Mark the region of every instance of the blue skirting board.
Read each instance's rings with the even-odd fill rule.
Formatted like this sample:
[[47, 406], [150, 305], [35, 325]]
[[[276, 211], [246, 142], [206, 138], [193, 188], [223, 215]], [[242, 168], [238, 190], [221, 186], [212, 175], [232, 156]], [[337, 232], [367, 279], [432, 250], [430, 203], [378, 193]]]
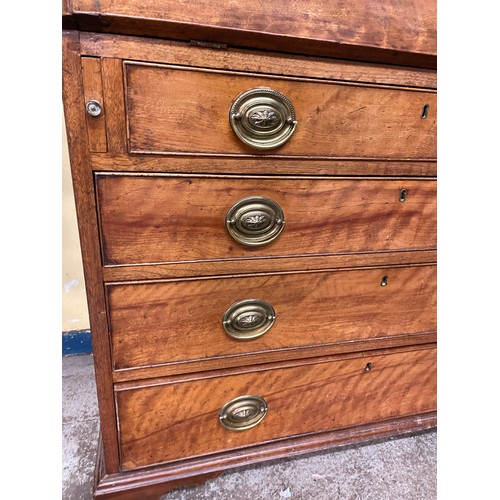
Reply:
[[63, 332], [62, 339], [62, 356], [81, 354], [88, 354], [92, 353], [92, 349], [91, 334], [90, 330], [79, 330], [77, 331]]

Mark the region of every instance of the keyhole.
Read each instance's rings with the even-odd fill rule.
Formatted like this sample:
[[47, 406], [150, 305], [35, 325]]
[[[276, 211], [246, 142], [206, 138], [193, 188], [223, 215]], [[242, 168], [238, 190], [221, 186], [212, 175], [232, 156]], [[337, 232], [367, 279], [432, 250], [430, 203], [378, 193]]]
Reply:
[[408, 194], [406, 189], [402, 189], [400, 192], [400, 197], [399, 201], [402, 202], [404, 202], [406, 199]]
[[388, 281], [388, 277], [386, 276], [384, 276], [381, 281], [380, 286], [384, 286], [383, 287], [387, 286]]
[[429, 108], [430, 108], [429, 104], [425, 104], [422, 110], [421, 117], [422, 119], [426, 119], [428, 115]]

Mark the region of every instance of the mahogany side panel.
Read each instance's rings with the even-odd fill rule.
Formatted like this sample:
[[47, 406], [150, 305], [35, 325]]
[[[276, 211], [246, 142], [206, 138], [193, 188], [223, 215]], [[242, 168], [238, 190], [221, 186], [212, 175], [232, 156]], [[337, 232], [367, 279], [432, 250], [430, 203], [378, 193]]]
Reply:
[[[242, 355], [250, 355], [261, 364], [269, 352], [296, 349], [296, 358], [301, 356], [299, 348], [332, 344], [343, 344], [344, 350], [353, 350], [352, 343], [390, 337], [403, 337], [402, 342], [411, 342], [409, 335], [436, 330], [436, 266], [413, 267], [281, 275], [257, 277], [179, 281], [173, 282], [107, 286], [114, 365], [115, 369], [156, 365], [195, 360], [209, 363], [212, 358], [230, 357], [236, 365], [240, 364]], [[260, 337], [250, 340], [236, 340], [225, 333], [222, 323], [223, 315], [231, 305], [247, 299], [264, 300], [274, 308], [276, 319], [270, 330]], [[381, 279], [387, 277], [387, 286], [381, 286]]]
[[[104, 261], [106, 265], [221, 259], [291, 256], [352, 252], [421, 249], [436, 249], [436, 182], [432, 180], [331, 179], [277, 178], [226, 178], [194, 176], [180, 177], [165, 175], [111, 175], [97, 174], [96, 179], [103, 240]], [[226, 227], [226, 215], [231, 206], [240, 200], [252, 196], [271, 198], [282, 207], [285, 218], [285, 229], [271, 244], [260, 247], [244, 247], [231, 237]], [[407, 189], [407, 200], [400, 202], [401, 189]]]
[[100, 417], [103, 423], [101, 430], [103, 439], [105, 460], [108, 472], [117, 472], [119, 467], [116, 417], [113, 396], [113, 386], [109, 336], [107, 323], [103, 280], [101, 264], [93, 179], [89, 165], [89, 146], [87, 133], [82, 71], [77, 32], [63, 32], [63, 76], [62, 89], [70, 159], [84, 272], [93, 348], [97, 393]]
[[[266, 156], [366, 157], [375, 158], [436, 159], [436, 93], [407, 89], [385, 88], [310, 81], [274, 77], [269, 75], [249, 76], [239, 73], [220, 72], [213, 70], [195, 70], [179, 67], [143, 65], [131, 63], [125, 65], [126, 79], [126, 101], [130, 149], [134, 153], [194, 153], [218, 155], [236, 155], [255, 154], [256, 150], [244, 145], [231, 130], [228, 113], [232, 103], [241, 93], [256, 87], [267, 87], [283, 93], [293, 104], [298, 122], [296, 130], [288, 142], [276, 150], [268, 152]], [[424, 105], [429, 105], [427, 118], [421, 119]]]
[[[123, 469], [131, 469], [193, 457], [240, 449], [260, 443], [267, 443], [288, 437], [311, 433], [317, 433], [434, 411], [436, 407], [436, 349], [422, 349], [413, 351], [379, 355], [371, 354], [359, 358], [260, 371], [223, 377], [205, 378], [199, 381], [168, 383], [138, 389], [120, 390], [116, 395], [120, 426], [120, 445]], [[235, 432], [224, 428], [219, 422], [218, 412], [230, 399], [249, 394], [258, 395], [266, 400], [268, 407], [267, 415], [257, 426], [245, 431]]]

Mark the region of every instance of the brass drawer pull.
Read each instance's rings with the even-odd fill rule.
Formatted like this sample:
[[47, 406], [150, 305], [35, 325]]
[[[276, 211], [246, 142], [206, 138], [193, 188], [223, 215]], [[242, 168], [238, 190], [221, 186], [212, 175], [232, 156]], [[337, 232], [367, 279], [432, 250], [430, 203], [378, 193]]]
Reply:
[[222, 323], [224, 329], [228, 335], [235, 339], [242, 340], [254, 339], [263, 335], [272, 327], [276, 319], [276, 315], [273, 307], [267, 301], [256, 299], [248, 299], [236, 303], [230, 306], [223, 316]]
[[255, 149], [262, 150], [274, 149], [284, 144], [293, 134], [297, 125], [294, 108], [286, 96], [279, 92], [264, 86], [246, 91], [238, 96], [231, 105], [229, 112], [229, 119], [232, 130], [243, 143]]
[[230, 430], [236, 431], [240, 431], [252, 428], [261, 422], [267, 414], [268, 407], [265, 399], [259, 396], [251, 395], [246, 395], [235, 398], [224, 405], [219, 412], [219, 420], [222, 426]]
[[234, 204], [229, 210], [226, 216], [226, 226], [230, 234], [235, 240], [244, 245], [251, 246], [258, 246], [266, 244], [276, 239], [283, 230], [285, 225], [284, 214], [280, 206], [274, 201], [268, 198], [260, 197], [249, 197], [241, 200]]

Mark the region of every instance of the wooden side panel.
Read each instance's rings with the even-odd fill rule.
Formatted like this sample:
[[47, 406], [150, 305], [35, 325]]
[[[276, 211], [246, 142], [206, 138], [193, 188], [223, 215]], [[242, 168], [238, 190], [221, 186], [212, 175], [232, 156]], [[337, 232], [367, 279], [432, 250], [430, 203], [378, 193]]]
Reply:
[[[104, 262], [109, 265], [116, 264], [251, 258], [274, 256], [292, 256], [348, 252], [401, 250], [405, 249], [434, 248], [436, 244], [436, 182], [428, 180], [354, 180], [267, 178], [224, 178], [194, 177], [97, 175], [97, 182], [100, 216], [104, 245]], [[226, 215], [230, 207], [238, 201], [251, 196], [269, 197], [282, 207], [286, 223], [284, 231], [271, 244], [260, 247], [243, 247], [232, 238], [226, 228]], [[406, 201], [400, 202], [400, 191], [406, 188], [408, 195]]]
[[106, 123], [106, 112], [104, 104], [104, 99], [102, 86], [101, 69], [101, 60], [98, 58], [83, 57], [81, 60], [82, 64], [82, 69], [84, 93], [85, 102], [95, 100], [100, 103], [104, 110], [99, 117], [93, 117], [88, 114], [86, 116], [89, 147], [91, 152], [107, 152]]
[[87, 131], [81, 60], [79, 55], [78, 32], [63, 32], [63, 99], [67, 133], [82, 255], [93, 348], [97, 391], [105, 462], [107, 473], [118, 472], [118, 449], [115, 406], [114, 408], [111, 357], [101, 263], [93, 178], [89, 164], [89, 148]]
[[[135, 25], [135, 32], [141, 27], [140, 19], [160, 22], [165, 21], [171, 24], [184, 25], [188, 29], [208, 27], [237, 31], [242, 45], [248, 39], [263, 33], [304, 40], [309, 39], [316, 42], [328, 41], [344, 45], [375, 47], [381, 49], [430, 54], [436, 54], [436, 0], [382, 0], [378, 1], [314, 0], [277, 0], [264, 4], [257, 0], [242, 0], [215, 4], [212, 0], [199, 0], [195, 2], [188, 0], [130, 0], [126, 2], [119, 0], [73, 0], [73, 11], [78, 12], [94, 12], [106, 17], [127, 18], [133, 20], [127, 25]], [[301, 46], [297, 43], [294, 50], [300, 53]], [[214, 40], [225, 41], [219, 37]]]
[[[256, 77], [233, 73], [188, 70], [170, 67], [126, 64], [126, 98], [131, 152], [194, 153], [227, 155], [256, 154], [256, 150], [246, 146], [236, 137], [229, 124], [228, 113], [232, 103], [240, 93], [256, 87], [269, 87], [284, 94], [293, 104], [298, 122], [296, 131], [286, 144], [268, 154], [291, 156], [414, 159], [434, 159], [436, 155], [436, 94], [431, 92], [305, 81], [260, 76]], [[422, 119], [422, 109], [429, 104], [427, 119]]]
[[[122, 466], [129, 469], [206, 454], [210, 454], [308, 433], [324, 432], [360, 424], [433, 411], [436, 407], [436, 353], [434, 348], [407, 352], [381, 355], [373, 354], [358, 358], [219, 377], [121, 391], [116, 394], [119, 417]], [[221, 407], [234, 398], [249, 394], [262, 396], [268, 404], [268, 413], [259, 425], [249, 430], [236, 432], [225, 429], [219, 423], [218, 414]], [[371, 362], [371, 370], [366, 371], [366, 364]]]
[[[285, 275], [110, 286], [108, 290], [114, 365], [116, 369], [180, 362], [188, 360], [208, 361], [212, 358], [238, 357], [232, 362], [238, 364], [242, 354], [265, 355], [270, 351], [296, 349], [301, 347], [343, 343], [345, 351], [351, 349], [353, 342], [436, 330], [436, 266], [417, 267]], [[276, 322], [263, 336], [250, 340], [235, 340], [225, 333], [222, 324], [222, 316], [233, 303], [254, 298], [264, 300], [273, 306], [276, 313]], [[386, 286], [379, 285], [385, 275], [388, 281]]]

